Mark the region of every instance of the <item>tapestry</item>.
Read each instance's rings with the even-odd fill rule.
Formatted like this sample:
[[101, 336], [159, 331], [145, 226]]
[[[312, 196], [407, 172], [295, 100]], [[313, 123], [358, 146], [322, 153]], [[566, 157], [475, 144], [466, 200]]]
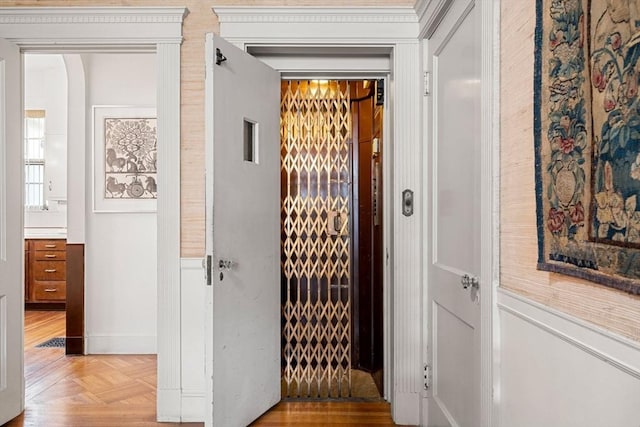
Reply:
[[640, 0], [537, 0], [534, 101], [535, 165], [539, 269], [576, 276], [635, 294], [640, 293]]

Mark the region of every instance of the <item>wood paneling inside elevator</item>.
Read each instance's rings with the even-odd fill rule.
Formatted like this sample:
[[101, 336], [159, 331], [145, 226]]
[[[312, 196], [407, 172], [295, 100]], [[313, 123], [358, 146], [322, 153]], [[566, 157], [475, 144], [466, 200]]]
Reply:
[[383, 81], [359, 81], [352, 84], [351, 106], [353, 127], [353, 232], [353, 338], [352, 367], [371, 372], [382, 395], [383, 341], [383, 216], [382, 201], [383, 109], [382, 100], [378, 93], [383, 93]]

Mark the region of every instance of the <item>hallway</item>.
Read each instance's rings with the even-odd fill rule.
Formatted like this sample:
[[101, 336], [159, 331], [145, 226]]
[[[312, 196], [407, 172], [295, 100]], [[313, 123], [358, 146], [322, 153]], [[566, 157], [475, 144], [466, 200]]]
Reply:
[[[109, 427], [122, 426], [201, 426], [203, 423], [155, 423], [156, 385], [156, 355], [117, 355], [65, 356], [63, 348], [36, 348], [38, 344], [52, 337], [61, 337], [65, 335], [65, 312], [27, 311], [25, 315], [25, 357], [26, 411], [20, 416], [3, 427], [44, 426], [50, 427], [99, 426]], [[253, 424], [254, 426], [367, 425], [392, 426], [389, 405], [384, 402], [361, 403], [357, 402], [282, 402]]]

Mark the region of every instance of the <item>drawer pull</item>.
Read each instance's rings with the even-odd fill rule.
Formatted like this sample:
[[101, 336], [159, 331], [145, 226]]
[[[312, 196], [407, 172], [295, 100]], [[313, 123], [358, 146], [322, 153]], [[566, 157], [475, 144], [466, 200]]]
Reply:
[[54, 269], [45, 269], [44, 272], [49, 273], [54, 273], [58, 270]]
[[45, 254], [45, 256], [44, 254], [45, 258], [56, 258], [56, 255], [52, 254]]
[[44, 247], [47, 248], [56, 248], [56, 245], [54, 244], [45, 244]]
[[43, 292], [49, 292], [49, 293], [53, 292], [57, 292], [57, 289], [53, 288], [48, 288], [43, 290], [45, 291]]

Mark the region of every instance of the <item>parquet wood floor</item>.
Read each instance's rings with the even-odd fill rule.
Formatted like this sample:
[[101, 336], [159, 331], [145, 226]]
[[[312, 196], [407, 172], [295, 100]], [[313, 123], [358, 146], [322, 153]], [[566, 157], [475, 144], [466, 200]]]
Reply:
[[[202, 426], [202, 423], [179, 424], [155, 422], [156, 388], [156, 355], [111, 355], [65, 356], [62, 348], [35, 348], [36, 345], [50, 338], [65, 335], [65, 320], [63, 312], [28, 311], [25, 315], [25, 354], [26, 410], [22, 415], [8, 423], [3, 427], [66, 427], [175, 426]], [[281, 402], [252, 425], [260, 427], [285, 426], [393, 426], [388, 405], [384, 402]]]

